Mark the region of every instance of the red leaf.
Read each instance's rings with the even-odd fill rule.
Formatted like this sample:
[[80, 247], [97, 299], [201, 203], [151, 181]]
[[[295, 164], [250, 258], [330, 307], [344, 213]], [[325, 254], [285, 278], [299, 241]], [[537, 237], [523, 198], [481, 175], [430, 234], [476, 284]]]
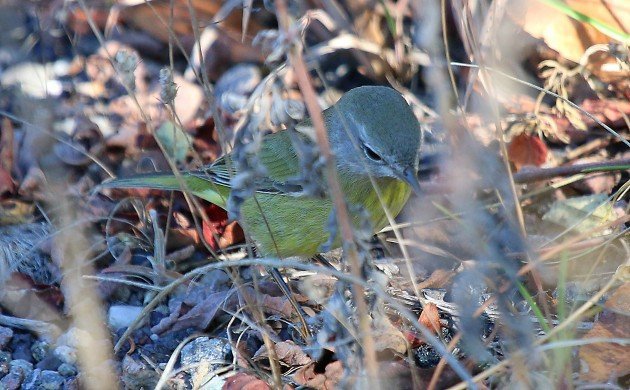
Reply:
[[540, 166], [545, 163], [547, 159], [548, 151], [546, 144], [539, 137], [523, 133], [513, 138], [508, 147], [508, 153], [510, 161], [512, 161], [518, 170], [527, 165]]
[[228, 378], [224, 384], [222, 390], [263, 390], [268, 390], [271, 388], [268, 384], [254, 376], [244, 373], [237, 373], [237, 374]]

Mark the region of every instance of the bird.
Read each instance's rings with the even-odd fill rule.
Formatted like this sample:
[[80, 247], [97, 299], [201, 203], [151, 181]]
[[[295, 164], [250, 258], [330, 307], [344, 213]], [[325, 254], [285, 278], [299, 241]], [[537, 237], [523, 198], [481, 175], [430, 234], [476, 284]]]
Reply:
[[[383, 86], [361, 86], [347, 91], [335, 104], [322, 112], [340, 186], [349, 208], [352, 222], [356, 227], [368, 220], [373, 234], [385, 227], [389, 222], [385, 207], [392, 217], [397, 217], [413, 192], [420, 193], [420, 187], [417, 176], [422, 138], [420, 125], [410, 106], [400, 93], [391, 88]], [[296, 143], [316, 146], [312, 122], [308, 118], [294, 126], [263, 136], [256, 156], [264, 168], [264, 174], [254, 180], [254, 191], [242, 201], [237, 219], [262, 256], [281, 258], [296, 257], [312, 257], [328, 249], [340, 247], [342, 243], [338, 233], [329, 227], [334, 209], [332, 195], [324, 189], [323, 194], [315, 194], [301, 185], [300, 148]], [[185, 184], [185, 190], [224, 209], [229, 210], [229, 199], [239, 173], [235, 153], [231, 152], [198, 170], [182, 172], [179, 179], [172, 172], [143, 174], [113, 179], [102, 184], [103, 188], [146, 188], [166, 190], [182, 190], [181, 183]]]

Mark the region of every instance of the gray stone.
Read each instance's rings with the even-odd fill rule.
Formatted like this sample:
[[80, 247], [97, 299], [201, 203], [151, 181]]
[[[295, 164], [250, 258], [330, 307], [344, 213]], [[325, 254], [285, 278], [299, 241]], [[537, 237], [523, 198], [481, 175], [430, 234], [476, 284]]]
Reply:
[[9, 328], [5, 327], [0, 327], [0, 350], [5, 348], [9, 343], [11, 340], [13, 336], [13, 330]]
[[10, 369], [11, 354], [9, 352], [5, 351], [0, 351], [0, 378], [4, 376], [9, 373]]
[[22, 375], [22, 378], [28, 377], [32, 373], [33, 369], [33, 364], [25, 360], [21, 359], [17, 359], [10, 362], [10, 373], [16, 373]]
[[140, 313], [142, 312], [143, 308], [139, 306], [123, 305], [111, 305], [108, 311], [108, 323], [111, 329], [116, 330], [129, 327], [133, 321], [137, 318]]
[[50, 349], [50, 344], [44, 341], [35, 341], [31, 347], [31, 353], [34, 359], [38, 362], [44, 359], [48, 353]]
[[3, 377], [0, 381], [0, 387], [4, 390], [15, 390], [19, 389], [21, 385], [23, 380], [23, 376], [19, 373], [10, 373]]
[[[202, 362], [226, 360], [228, 354], [231, 350], [230, 343], [222, 339], [213, 339], [206, 337], [198, 337], [186, 345], [182, 350], [180, 358], [180, 362], [182, 366], [187, 366]], [[216, 363], [214, 364], [210, 363], [210, 370], [215, 370], [224, 364]]]
[[66, 345], [61, 345], [54, 349], [54, 355], [62, 361], [62, 362], [70, 364], [75, 364], [77, 360], [77, 351], [73, 348]]
[[67, 363], [63, 363], [59, 366], [58, 371], [61, 375], [65, 377], [69, 377], [77, 375], [77, 368], [73, 365]]
[[0, 363], [10, 363], [12, 359], [12, 356], [10, 352], [6, 351], [0, 351]]
[[55, 390], [62, 389], [64, 383], [64, 379], [59, 373], [55, 371], [45, 370], [35, 370], [32, 377], [28, 382], [23, 385], [24, 389], [43, 390]]

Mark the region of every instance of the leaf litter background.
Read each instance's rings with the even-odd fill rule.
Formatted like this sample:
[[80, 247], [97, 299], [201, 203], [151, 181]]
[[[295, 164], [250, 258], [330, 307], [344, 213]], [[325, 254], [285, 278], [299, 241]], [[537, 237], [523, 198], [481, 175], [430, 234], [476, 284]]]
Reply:
[[[402, 388], [447, 388], [474, 377], [479, 386], [580, 387], [594, 385], [627, 388], [630, 371], [628, 340], [628, 145], [630, 102], [628, 48], [588, 24], [581, 23], [540, 2], [445, 2], [444, 36], [437, 2], [289, 2], [287, 12], [296, 22], [288, 32], [279, 28], [273, 2], [152, 1], [25, 2], [8, 0], [0, 3], [0, 106], [2, 118], [0, 144], [0, 381], [5, 388], [249, 388], [292, 387], [331, 388], [364, 385], [370, 362], [378, 365], [379, 383]], [[149, 190], [99, 191], [98, 184], [111, 176], [159, 170], [195, 168], [212, 161], [235, 144], [254, 145], [260, 134], [290, 126], [307, 115], [291, 64], [285, 66], [286, 54], [301, 41], [322, 106], [331, 105], [346, 89], [365, 84], [391, 84], [406, 96], [427, 132], [422, 158], [439, 162], [439, 169], [423, 174], [424, 197], [411, 199], [394, 231], [387, 229], [374, 240], [358, 231], [365, 279], [374, 286], [366, 295], [376, 356], [362, 355], [355, 301], [342, 274], [289, 266], [282, 269], [315, 337], [304, 339], [295, 310], [260, 264], [227, 268], [227, 262], [246, 257], [244, 232], [215, 206], [177, 194]], [[622, 1], [568, 1], [567, 5], [627, 34], [630, 9]], [[326, 256], [339, 270], [347, 269], [336, 253]], [[454, 65], [446, 66], [445, 46]], [[461, 64], [484, 65], [481, 70]]]

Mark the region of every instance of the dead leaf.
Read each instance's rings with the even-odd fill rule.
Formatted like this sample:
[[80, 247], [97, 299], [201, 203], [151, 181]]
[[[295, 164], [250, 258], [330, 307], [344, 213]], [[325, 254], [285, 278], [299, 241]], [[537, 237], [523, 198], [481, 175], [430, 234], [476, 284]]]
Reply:
[[[275, 351], [278, 358], [281, 362], [289, 366], [303, 366], [312, 362], [312, 359], [307, 354], [302, 351], [302, 348], [291, 341], [287, 341], [283, 342], [279, 342], [274, 345]], [[254, 354], [254, 359], [269, 358], [269, 354], [265, 344]]]
[[215, 293], [208, 296], [200, 302], [195, 302], [194, 306], [185, 314], [178, 319], [177, 323], [174, 324], [171, 330], [175, 331], [192, 327], [201, 330], [207, 329], [210, 324], [226, 301], [229, 296], [232, 295], [232, 291], [228, 290]]
[[[551, 7], [539, 2], [522, 1], [518, 2], [508, 2], [507, 12], [524, 30], [534, 37], [543, 39], [548, 46], [558, 52], [564, 57], [577, 63], [587, 48], [597, 43], [608, 44], [612, 39], [589, 24], [580, 22]], [[603, 0], [599, 1], [568, 0], [564, 2], [571, 8], [588, 16], [596, 19], [620, 31], [630, 31], [630, 8], [625, 5], [627, 0]]]
[[540, 166], [546, 162], [548, 154], [548, 150], [546, 144], [538, 136], [521, 133], [513, 138], [508, 147], [508, 153], [510, 161], [513, 162], [517, 169], [520, 169], [524, 166], [529, 165]]
[[16, 188], [15, 182], [8, 171], [2, 167], [0, 167], [0, 196], [8, 193], [11, 194], [15, 192]]
[[2, 119], [0, 131], [0, 167], [9, 173], [12, 171], [14, 162], [14, 130], [12, 122], [6, 117]]
[[[542, 220], [552, 222], [567, 229], [571, 229], [578, 232], [588, 232], [606, 223], [614, 221], [617, 217], [613, 210], [613, 206], [608, 200], [606, 194], [595, 194], [558, 200], [554, 202], [543, 216]], [[607, 233], [606, 231], [594, 234], [595, 236]]]
[[68, 14], [66, 23], [72, 32], [78, 35], [84, 35], [93, 33], [89, 23], [91, 22], [95, 24], [98, 29], [102, 30], [106, 27], [111, 11], [109, 8], [104, 7], [100, 7], [95, 4], [90, 4], [90, 8], [86, 9], [81, 8], [77, 3], [76, 5], [67, 7]]
[[213, 204], [209, 204], [204, 210], [208, 218], [202, 222], [202, 231], [205, 241], [210, 245], [213, 250], [223, 249], [240, 242], [244, 241], [244, 233], [238, 224], [234, 222], [228, 223], [228, 219], [227, 212], [218, 206]]
[[440, 318], [437, 306], [433, 303], [429, 303], [424, 306], [419, 318], [419, 323], [428, 329], [431, 330], [437, 334], [439, 334], [441, 330]]
[[[582, 367], [581, 379], [591, 382], [604, 382], [622, 377], [630, 374], [630, 346], [609, 342], [605, 343], [595, 343], [586, 345], [580, 348], [579, 355]], [[601, 313], [593, 328], [582, 338], [586, 340], [593, 338], [627, 338], [630, 333], [630, 322], [628, 318], [630, 311], [630, 283], [625, 283], [617, 289], [605, 304], [606, 310]]]
[[194, 119], [203, 101], [204, 97], [202, 89], [199, 85], [188, 81], [179, 74], [173, 74], [173, 80], [177, 87], [177, 94], [174, 102], [174, 106], [176, 113], [176, 117], [186, 126]]
[[400, 354], [404, 354], [407, 350], [409, 344], [406, 337], [398, 328], [393, 325], [387, 316], [374, 313], [374, 329], [372, 332], [372, 337], [377, 351], [383, 351], [387, 350], [394, 351]]
[[[581, 193], [588, 194], [611, 194], [621, 178], [621, 172], [603, 172], [601, 173], [594, 173], [588, 175], [582, 180], [572, 184], [572, 187], [578, 189]], [[572, 161], [570, 165], [575, 165], [601, 162], [605, 158], [597, 157], [588, 157]]]
[[235, 375], [227, 378], [221, 390], [270, 390], [271, 388], [268, 384], [254, 376], [249, 374], [243, 373], [238, 373]]
[[312, 363], [301, 368], [294, 373], [293, 378], [298, 384], [307, 387], [322, 390], [329, 390], [336, 389], [339, 382], [344, 374], [342, 363], [339, 361], [335, 361], [326, 366], [324, 373], [315, 373], [316, 364]]
[[80, 115], [75, 120], [71, 135], [69, 139], [63, 140], [66, 142], [57, 142], [53, 147], [53, 151], [58, 158], [66, 164], [73, 166], [86, 166], [93, 162], [93, 157], [97, 157], [104, 149], [103, 135], [98, 125], [92, 121], [86, 116]]
[[436, 269], [429, 277], [429, 278], [418, 284], [418, 289], [420, 290], [428, 288], [432, 288], [436, 289], [443, 288], [450, 282], [452, 278], [457, 272], [445, 269]]
[[45, 189], [47, 185], [47, 180], [42, 170], [36, 166], [31, 166], [21, 183], [19, 189], [19, 194], [28, 198], [43, 201], [47, 200], [48, 194]]
[[193, 142], [194, 147], [201, 157], [203, 163], [207, 163], [213, 161], [222, 154], [219, 135], [216, 130], [213, 117], [209, 116], [195, 128], [195, 136]]
[[[176, 0], [171, 3], [167, 2], [153, 2], [150, 6], [144, 3], [120, 9], [120, 15], [122, 20], [146, 32], [157, 39], [165, 43], [169, 42], [170, 36], [169, 30], [173, 30], [185, 47], [190, 48], [195, 39], [191, 22], [191, 17], [189, 5], [194, 9], [196, 19], [200, 25], [207, 26], [208, 35], [200, 40], [208, 43], [204, 48], [204, 58], [211, 79], [216, 80], [224, 70], [235, 64], [250, 62], [262, 62], [262, 57], [258, 48], [251, 46], [251, 38], [264, 27], [257, 21], [267, 13], [262, 9], [258, 12], [254, 13], [248, 24], [248, 34], [242, 42], [242, 8], [236, 7], [230, 12], [219, 16], [219, 20], [214, 20], [219, 12], [223, 12], [224, 3], [218, 1], [196, 0]], [[170, 21], [170, 25], [165, 25], [164, 21]], [[173, 13], [171, 17], [171, 4]]]

